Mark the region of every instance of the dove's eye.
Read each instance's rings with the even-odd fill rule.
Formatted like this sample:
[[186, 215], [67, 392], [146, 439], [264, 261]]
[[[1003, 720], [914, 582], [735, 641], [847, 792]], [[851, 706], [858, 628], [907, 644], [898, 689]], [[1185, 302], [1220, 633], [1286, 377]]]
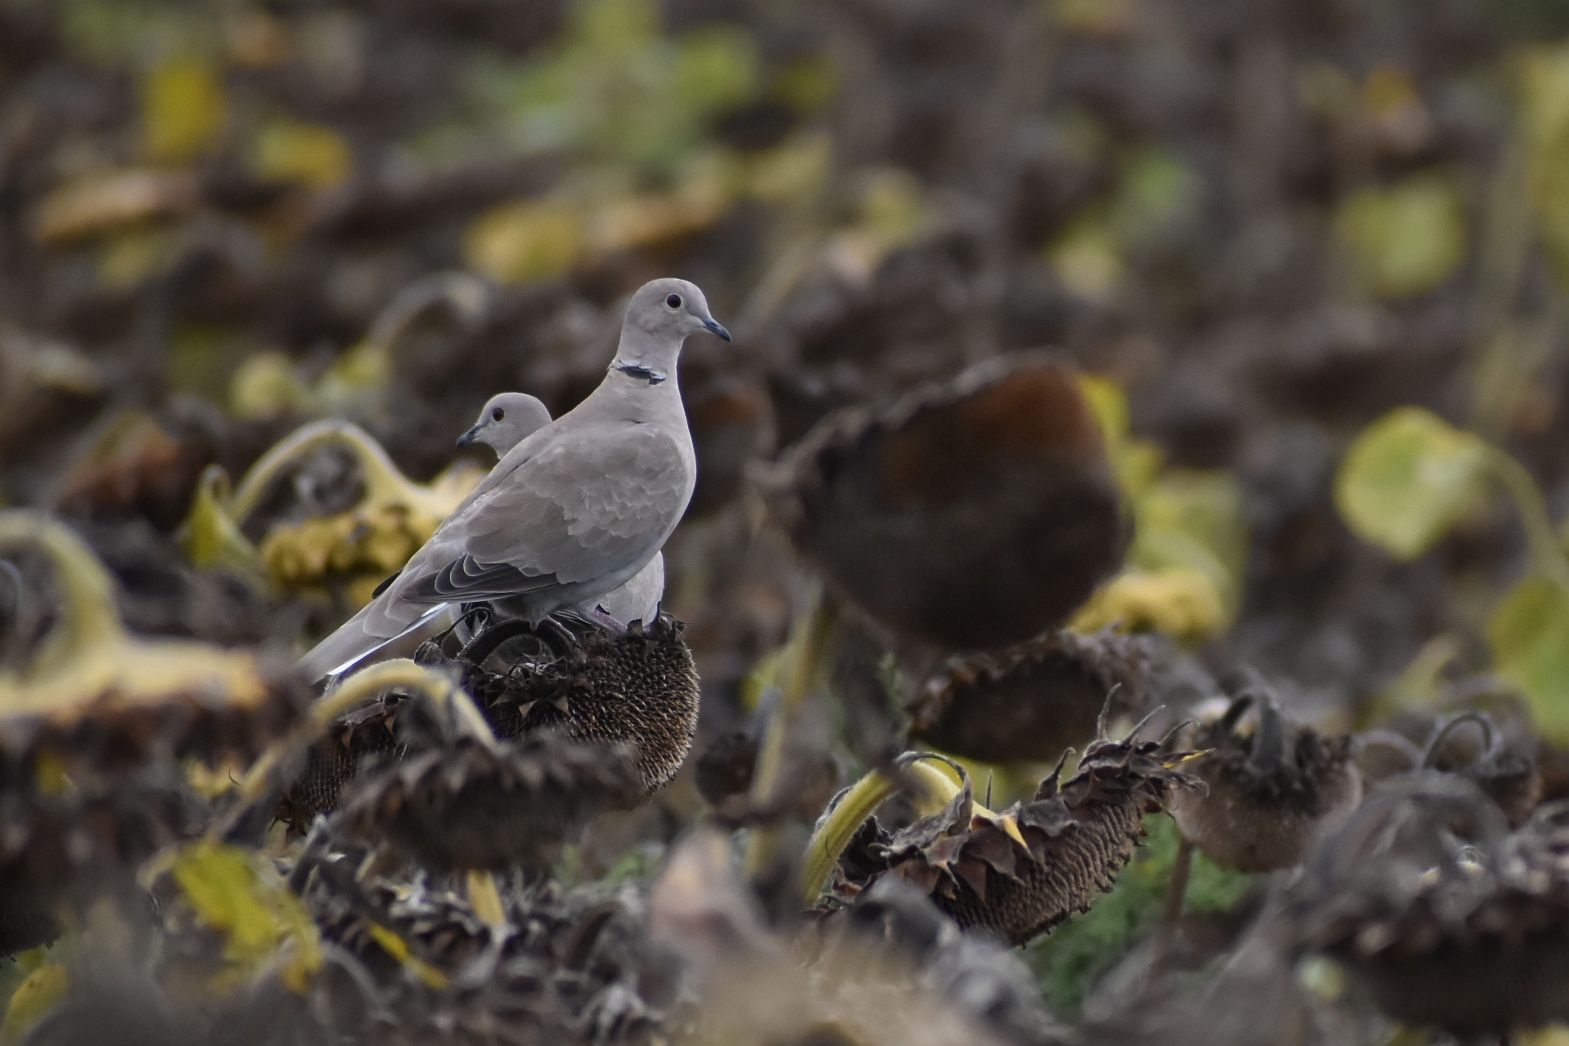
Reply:
[[666, 305], [672, 309], [678, 309], [682, 304], [682, 298], [677, 294], [670, 294], [665, 301]]
[[496, 407], [492, 410], [491, 415], [492, 420], [498, 422], [502, 421], [505, 416], [505, 412], [503, 408]]

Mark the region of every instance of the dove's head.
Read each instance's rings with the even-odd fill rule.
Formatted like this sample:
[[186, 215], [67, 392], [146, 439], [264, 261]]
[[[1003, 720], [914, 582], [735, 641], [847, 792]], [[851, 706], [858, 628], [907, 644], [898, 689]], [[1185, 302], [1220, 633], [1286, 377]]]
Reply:
[[458, 438], [457, 445], [463, 447], [478, 443], [490, 446], [500, 457], [524, 438], [552, 421], [549, 412], [540, 400], [531, 395], [517, 392], [507, 392], [495, 395], [484, 405], [475, 424]]
[[674, 278], [663, 278], [646, 283], [633, 296], [628, 306], [624, 326], [626, 333], [635, 330], [658, 343], [679, 346], [688, 335], [700, 331], [707, 331], [727, 341], [732, 340], [729, 332], [711, 316], [705, 296], [698, 287], [687, 281]]

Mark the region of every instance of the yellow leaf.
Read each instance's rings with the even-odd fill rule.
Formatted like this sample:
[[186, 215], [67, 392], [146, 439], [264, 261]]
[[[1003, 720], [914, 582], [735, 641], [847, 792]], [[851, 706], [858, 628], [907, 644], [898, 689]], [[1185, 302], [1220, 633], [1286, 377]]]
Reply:
[[251, 971], [268, 965], [281, 950], [286, 956], [281, 978], [291, 990], [302, 991], [313, 973], [322, 966], [322, 951], [317, 929], [303, 905], [271, 868], [263, 866], [261, 858], [242, 849], [202, 841], [185, 847], [175, 856], [171, 871], [185, 899], [205, 924], [225, 935], [224, 954], [234, 973]]
[[469, 267], [499, 282], [525, 282], [563, 275], [571, 270], [584, 251], [584, 224], [580, 216], [565, 205], [549, 202], [519, 201], [499, 206], [483, 213], [471, 224], [464, 237], [464, 257]]
[[221, 134], [227, 118], [227, 103], [223, 87], [214, 69], [206, 63], [194, 60], [177, 60], [154, 67], [143, 79], [141, 85], [141, 108], [144, 148], [149, 157], [156, 161], [175, 163], [189, 160], [208, 150]]
[[251, 164], [256, 173], [262, 177], [294, 182], [316, 189], [330, 188], [346, 181], [352, 169], [352, 151], [343, 136], [329, 127], [297, 121], [289, 118], [276, 118], [263, 125], [251, 145]]
[[3, 1023], [0, 1027], [0, 1040], [7, 1042], [19, 1042], [34, 1025], [51, 1011], [64, 996], [69, 986], [69, 977], [65, 967], [58, 963], [46, 963], [33, 970], [14, 991], [7, 1006]]

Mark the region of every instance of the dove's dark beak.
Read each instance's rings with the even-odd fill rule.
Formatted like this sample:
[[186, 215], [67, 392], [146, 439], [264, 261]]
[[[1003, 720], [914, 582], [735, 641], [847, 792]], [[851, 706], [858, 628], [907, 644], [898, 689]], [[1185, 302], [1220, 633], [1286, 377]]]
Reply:
[[460, 448], [470, 446], [477, 441], [482, 425], [476, 424], [459, 436], [455, 444]]
[[725, 341], [729, 342], [732, 341], [731, 335], [727, 329], [713, 318], [710, 317], [703, 320], [704, 328], [711, 333]]

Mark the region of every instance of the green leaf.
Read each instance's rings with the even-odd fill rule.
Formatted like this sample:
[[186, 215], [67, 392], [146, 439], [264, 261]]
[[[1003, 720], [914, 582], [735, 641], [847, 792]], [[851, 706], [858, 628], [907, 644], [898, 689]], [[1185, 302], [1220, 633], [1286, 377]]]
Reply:
[[1362, 189], [1348, 195], [1339, 205], [1333, 221], [1336, 236], [1348, 253], [1356, 283], [1369, 294], [1382, 298], [1406, 298], [1431, 291], [1451, 277], [1465, 257], [1466, 233], [1463, 202], [1452, 178], [1438, 172], [1415, 175], [1392, 187]]
[[1479, 437], [1455, 428], [1426, 410], [1411, 407], [1394, 410], [1365, 430], [1350, 448], [1337, 477], [1335, 495], [1341, 513], [1358, 536], [1379, 545], [1401, 559], [1413, 559], [1430, 549], [1451, 527], [1477, 505], [1484, 492], [1490, 449]]
[[1516, 585], [1493, 612], [1487, 632], [1498, 674], [1523, 692], [1542, 733], [1556, 744], [1569, 743], [1569, 641], [1569, 592], [1546, 578], [1535, 575]]

